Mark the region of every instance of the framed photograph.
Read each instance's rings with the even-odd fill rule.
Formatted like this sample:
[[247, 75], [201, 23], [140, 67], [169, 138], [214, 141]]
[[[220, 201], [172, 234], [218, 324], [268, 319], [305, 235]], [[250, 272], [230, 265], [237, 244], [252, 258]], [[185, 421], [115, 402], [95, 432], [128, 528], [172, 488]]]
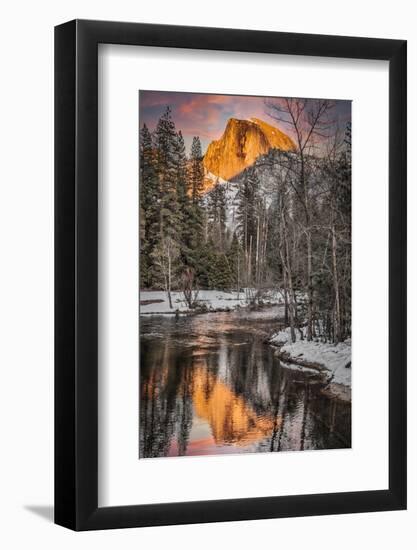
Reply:
[[55, 28], [55, 523], [76, 530], [86, 530], [406, 509], [406, 41], [394, 40], [76, 20]]

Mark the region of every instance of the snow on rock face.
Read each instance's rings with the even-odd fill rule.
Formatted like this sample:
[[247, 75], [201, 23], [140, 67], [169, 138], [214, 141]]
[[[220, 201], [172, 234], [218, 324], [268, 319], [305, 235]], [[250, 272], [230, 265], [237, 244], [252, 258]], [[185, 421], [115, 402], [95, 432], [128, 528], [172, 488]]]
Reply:
[[295, 343], [291, 343], [290, 333], [290, 329], [288, 328], [277, 333], [270, 338], [270, 343], [280, 346], [280, 352], [286, 353], [291, 357], [304, 360], [306, 362], [323, 366], [331, 372], [332, 379], [332, 383], [336, 384], [340, 384], [351, 387], [351, 339], [347, 340], [338, 344], [301, 340], [299, 334], [296, 332], [297, 339]]
[[258, 157], [267, 153], [272, 149], [279, 149], [285, 151], [295, 150], [295, 146], [291, 138], [280, 130], [259, 119], [245, 120], [230, 118], [221, 139], [210, 142], [205, 155], [203, 163], [206, 172], [213, 174], [225, 180], [229, 180], [235, 177], [248, 167], [252, 165]]
[[[239, 181], [227, 181], [217, 177], [209, 172], [206, 177], [206, 179], [211, 181], [213, 189], [216, 185], [220, 185], [224, 186], [225, 192], [225, 199], [226, 229], [232, 234], [236, 225], [236, 216], [239, 204], [239, 199], [238, 194], [240, 186]], [[205, 195], [205, 199], [207, 199], [210, 193], [210, 191]]]
[[[271, 149], [267, 154], [259, 156], [253, 164], [234, 178], [227, 180], [212, 173], [206, 171], [205, 176], [205, 189], [202, 199], [203, 204], [207, 204], [210, 199], [211, 194], [215, 192], [217, 187], [220, 186], [224, 188], [226, 221], [226, 227], [230, 236], [232, 236], [236, 228], [237, 223], [236, 216], [239, 207], [240, 197], [240, 191], [249, 170], [253, 171], [259, 184], [260, 195], [264, 198], [266, 207], [269, 208], [274, 199], [276, 201], [276, 179], [282, 177], [282, 167], [280, 164], [280, 156], [283, 152], [276, 149]], [[291, 155], [292, 153], [285, 152], [286, 155]]]

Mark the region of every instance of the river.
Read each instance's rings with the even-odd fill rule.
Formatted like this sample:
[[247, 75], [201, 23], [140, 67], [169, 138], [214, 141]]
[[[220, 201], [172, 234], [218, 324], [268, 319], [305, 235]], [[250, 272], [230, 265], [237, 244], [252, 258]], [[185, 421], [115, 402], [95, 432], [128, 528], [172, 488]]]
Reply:
[[292, 451], [305, 450], [347, 448], [351, 447], [351, 404], [323, 392], [323, 381], [317, 374], [281, 363], [274, 349], [264, 341], [280, 324], [280, 305], [260, 311], [250, 312], [246, 310], [185, 316], [140, 316], [140, 415], [139, 436], [140, 458], [192, 455], [206, 455], [230, 453]]

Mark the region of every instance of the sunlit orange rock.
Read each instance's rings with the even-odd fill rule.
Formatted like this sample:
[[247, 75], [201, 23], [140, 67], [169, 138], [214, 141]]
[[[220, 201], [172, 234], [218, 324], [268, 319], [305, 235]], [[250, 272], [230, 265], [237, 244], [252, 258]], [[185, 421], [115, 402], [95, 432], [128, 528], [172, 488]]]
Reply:
[[221, 139], [210, 142], [204, 157], [204, 167], [206, 172], [225, 180], [229, 180], [236, 176], [255, 161], [259, 156], [267, 153], [270, 149], [274, 148], [286, 151], [295, 149], [295, 145], [291, 138], [277, 128], [270, 125], [260, 119], [242, 120], [230, 118]]

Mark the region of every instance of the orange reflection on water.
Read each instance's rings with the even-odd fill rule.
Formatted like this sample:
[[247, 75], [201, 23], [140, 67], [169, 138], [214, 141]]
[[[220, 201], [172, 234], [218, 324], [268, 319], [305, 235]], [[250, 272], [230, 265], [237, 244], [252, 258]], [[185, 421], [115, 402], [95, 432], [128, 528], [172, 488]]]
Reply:
[[[196, 415], [207, 422], [210, 426], [214, 441], [216, 445], [226, 445], [245, 446], [261, 440], [270, 435], [280, 424], [280, 419], [276, 419], [271, 415], [258, 415], [254, 410], [245, 400], [243, 396], [237, 395], [221, 380], [202, 367], [197, 367], [194, 372], [193, 387], [193, 403]], [[203, 446], [207, 444], [206, 439]]]

